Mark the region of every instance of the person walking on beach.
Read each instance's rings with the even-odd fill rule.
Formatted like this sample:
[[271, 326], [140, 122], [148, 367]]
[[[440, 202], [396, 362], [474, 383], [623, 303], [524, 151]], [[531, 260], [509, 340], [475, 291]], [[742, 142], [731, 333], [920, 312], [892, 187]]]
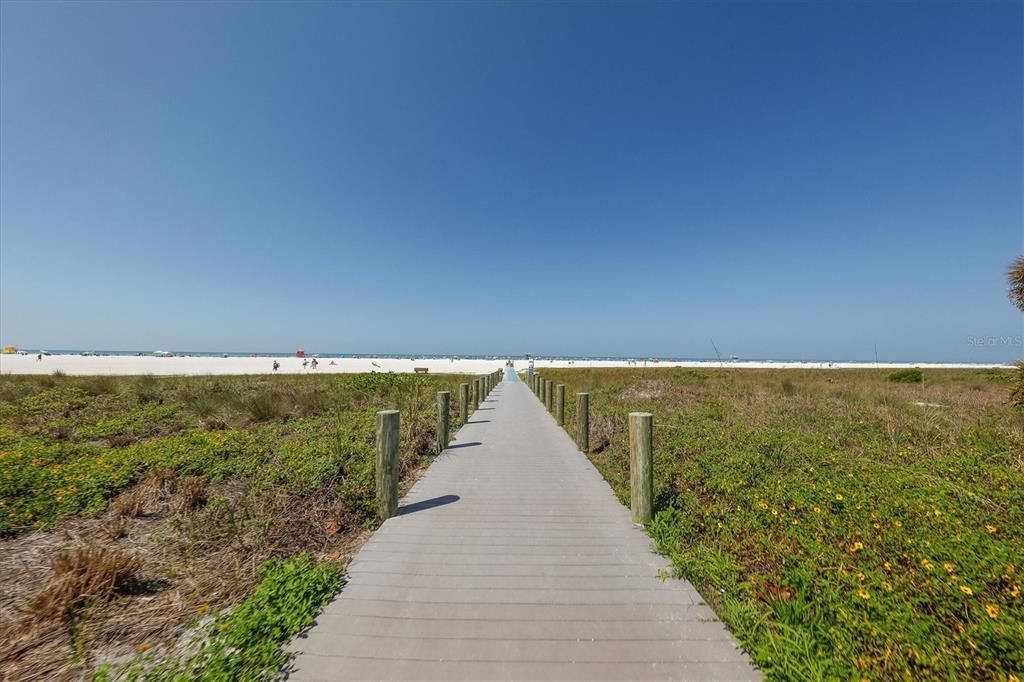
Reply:
[[42, 357], [42, 353], [39, 353], [37, 356], [37, 361], [40, 361], [41, 363]]
[[275, 372], [277, 372], [279, 368], [280, 364], [277, 360], [274, 360], [272, 365], [274, 373]]
[[318, 364], [318, 359], [314, 358], [311, 363], [311, 369], [314, 370], [317, 368]]
[[304, 357], [302, 365], [303, 369], [305, 369], [307, 368], [309, 363], [308, 359], [305, 359]]

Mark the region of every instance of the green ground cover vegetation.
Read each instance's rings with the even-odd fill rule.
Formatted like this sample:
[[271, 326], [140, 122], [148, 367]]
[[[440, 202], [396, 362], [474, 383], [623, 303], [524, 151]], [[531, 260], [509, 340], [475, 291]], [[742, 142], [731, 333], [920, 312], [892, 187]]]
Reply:
[[[155, 679], [255, 679], [282, 662], [280, 647], [338, 588], [348, 552], [375, 523], [375, 412], [387, 408], [399, 408], [402, 420], [401, 470], [407, 486], [435, 449], [435, 392], [449, 389], [456, 398], [463, 376], [355, 375], [218, 377], [0, 377], [0, 550], [0, 580], [13, 588], [0, 605], [0, 672], [17, 679], [80, 677], [102, 668], [104, 676]], [[456, 400], [452, 400], [452, 430], [459, 426]]]
[[591, 392], [591, 458], [624, 503], [629, 499], [627, 413], [646, 410], [655, 414], [655, 471], [656, 517], [649, 529], [659, 549], [670, 556], [679, 574], [693, 581], [771, 680], [1017, 679], [1024, 668], [1024, 412], [1008, 403], [1015, 373], [1003, 370], [923, 371], [896, 375], [883, 371], [632, 369], [548, 369], [542, 376], [567, 385], [567, 430], [574, 434], [575, 392]]

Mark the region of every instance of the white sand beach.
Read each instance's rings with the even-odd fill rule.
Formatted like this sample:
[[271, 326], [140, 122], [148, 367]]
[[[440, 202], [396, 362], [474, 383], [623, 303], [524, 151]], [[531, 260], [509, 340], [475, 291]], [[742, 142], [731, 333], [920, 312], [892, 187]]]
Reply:
[[[227, 357], [189, 356], [157, 357], [153, 356], [51, 355], [38, 360], [36, 354], [26, 355], [0, 355], [0, 374], [43, 375], [59, 371], [69, 375], [219, 375], [272, 374], [273, 357], [232, 356]], [[548, 368], [621, 367], [671, 367], [751, 369], [894, 369], [914, 367], [944, 369], [1006, 367], [998, 364], [950, 363], [801, 362], [741, 361], [677, 361], [579, 360], [537, 359], [534, 364], [538, 372]], [[294, 357], [277, 358], [280, 374], [304, 374], [385, 372], [412, 373], [417, 368], [425, 368], [431, 373], [481, 374], [503, 368], [507, 358], [485, 359], [319, 358], [317, 369], [304, 368], [302, 359]], [[529, 363], [521, 358], [512, 358], [518, 371], [525, 369]]]

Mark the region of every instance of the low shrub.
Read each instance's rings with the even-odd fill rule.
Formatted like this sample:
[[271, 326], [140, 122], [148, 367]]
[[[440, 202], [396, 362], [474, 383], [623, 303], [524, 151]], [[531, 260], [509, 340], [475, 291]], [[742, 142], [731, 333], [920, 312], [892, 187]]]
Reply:
[[886, 376], [888, 381], [896, 383], [921, 383], [923, 380], [923, 374], [920, 369], [912, 368], [908, 368], [895, 371]]
[[112, 549], [97, 547], [61, 551], [53, 561], [51, 578], [47, 585], [28, 602], [29, 609], [37, 620], [56, 618], [71, 619], [76, 610], [87, 606], [89, 602], [105, 600], [126, 589], [136, 577], [141, 564], [140, 559]]
[[1013, 385], [1010, 394], [1009, 401], [1012, 406], [1020, 407], [1024, 407], [1024, 361], [1017, 362]]

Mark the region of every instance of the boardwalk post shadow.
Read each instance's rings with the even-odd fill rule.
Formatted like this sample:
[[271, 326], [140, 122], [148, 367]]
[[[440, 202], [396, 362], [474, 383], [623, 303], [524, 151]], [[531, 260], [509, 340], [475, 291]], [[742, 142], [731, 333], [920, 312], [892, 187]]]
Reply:
[[397, 513], [398, 516], [406, 515], [420, 511], [435, 508], [440, 506], [456, 502], [461, 498], [457, 495], [445, 495], [406, 505], [399, 506]]

